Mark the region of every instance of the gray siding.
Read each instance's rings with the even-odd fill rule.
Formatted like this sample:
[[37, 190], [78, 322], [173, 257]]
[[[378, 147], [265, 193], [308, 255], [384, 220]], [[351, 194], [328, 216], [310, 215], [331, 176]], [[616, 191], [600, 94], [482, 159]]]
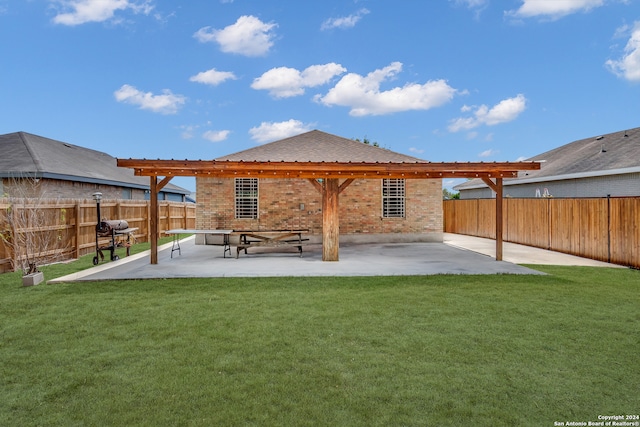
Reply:
[[460, 190], [460, 199], [485, 199], [494, 197], [493, 191], [486, 187], [487, 188], [468, 189]]
[[[32, 183], [21, 184], [19, 179], [4, 179], [0, 178], [0, 197], [8, 196], [13, 197], [19, 197], [26, 190], [35, 191], [41, 197], [54, 199], [58, 198], [67, 199], [91, 199], [94, 192], [99, 192], [103, 193], [103, 199], [125, 199], [144, 200], [147, 193], [142, 189], [134, 189], [101, 184], [50, 179], [40, 179], [36, 188], [31, 189]], [[14, 187], [18, 186], [18, 192]], [[123, 197], [126, 192], [127, 197]]]
[[[552, 197], [569, 198], [594, 197], [608, 197], [640, 196], [640, 173], [632, 173], [634, 174], [615, 175], [577, 179], [563, 180], [504, 186], [504, 195], [509, 197], [522, 198], [535, 198], [538, 190], [543, 194], [546, 188]], [[476, 188], [478, 189], [460, 190], [460, 199], [493, 198], [493, 192], [486, 188]]]

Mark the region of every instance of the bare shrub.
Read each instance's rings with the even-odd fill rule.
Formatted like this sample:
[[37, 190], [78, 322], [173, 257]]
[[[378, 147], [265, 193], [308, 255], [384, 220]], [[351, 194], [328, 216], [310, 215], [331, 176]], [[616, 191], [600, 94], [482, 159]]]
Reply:
[[4, 186], [9, 195], [0, 199], [0, 238], [9, 252], [14, 272], [21, 269], [25, 275], [38, 271], [38, 266], [53, 263], [65, 258], [71, 247], [71, 238], [67, 221], [67, 213], [65, 208], [61, 208], [58, 199], [48, 199], [39, 179], [28, 177], [10, 178], [8, 186]]

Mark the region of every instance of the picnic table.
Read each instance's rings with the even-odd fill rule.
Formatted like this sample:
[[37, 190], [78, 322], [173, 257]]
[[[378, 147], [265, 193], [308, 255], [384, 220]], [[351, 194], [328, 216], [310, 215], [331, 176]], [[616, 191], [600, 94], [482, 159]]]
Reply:
[[173, 235], [174, 236], [171, 253], [171, 259], [173, 256], [173, 252], [177, 250], [181, 256], [180, 239], [180, 234], [187, 234], [222, 235], [223, 239], [221, 243], [215, 245], [223, 246], [223, 258], [225, 258], [228, 251], [231, 255], [230, 248], [230, 236], [233, 230], [229, 230], [211, 229], [207, 230], [203, 229], [172, 229], [165, 231], [165, 234]]
[[297, 248], [301, 258], [302, 254], [302, 246], [306, 244], [310, 239], [302, 237], [310, 231], [308, 230], [269, 230], [265, 231], [237, 231], [233, 233], [239, 235], [239, 241], [237, 248], [236, 258], [238, 258], [242, 249], [247, 255], [247, 248], [254, 247], [288, 247], [292, 246]]

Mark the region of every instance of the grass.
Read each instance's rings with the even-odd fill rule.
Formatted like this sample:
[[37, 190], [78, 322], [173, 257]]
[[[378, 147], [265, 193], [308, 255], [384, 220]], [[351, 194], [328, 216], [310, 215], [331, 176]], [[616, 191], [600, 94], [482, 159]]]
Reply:
[[[178, 279], [51, 285], [22, 288], [16, 275], [0, 274], [0, 425], [47, 426], [99, 425], [184, 426], [238, 425], [421, 425], [551, 426], [556, 421], [597, 421], [597, 415], [638, 413], [640, 406], [640, 272], [622, 269], [534, 266], [549, 276], [431, 276], [401, 277]], [[90, 257], [71, 264], [48, 267], [47, 280], [91, 265]]]

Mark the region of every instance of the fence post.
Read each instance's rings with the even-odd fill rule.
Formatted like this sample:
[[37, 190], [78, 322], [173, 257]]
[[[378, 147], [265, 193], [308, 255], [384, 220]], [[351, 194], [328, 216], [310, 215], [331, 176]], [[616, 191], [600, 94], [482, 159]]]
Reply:
[[171, 203], [169, 202], [167, 202], [166, 213], [167, 211], [166, 218], [166, 224], [164, 230], [161, 231], [164, 231], [168, 230], [170, 229], [171, 213]]
[[547, 198], [547, 207], [548, 223], [547, 244], [547, 250], [551, 250], [552, 238], [552, 228], [553, 230], [552, 223], [552, 205], [551, 198]]
[[475, 199], [474, 203], [475, 205], [475, 222], [474, 226], [473, 235], [479, 236], [479, 223], [480, 219], [479, 206], [480, 206], [479, 199]]
[[115, 218], [120, 219], [122, 218], [121, 211], [121, 205], [120, 201], [117, 201], [116, 204], [116, 213]]
[[184, 217], [183, 226], [184, 229], [187, 229], [187, 217], [188, 211], [186, 203], [185, 203], [183, 207], [184, 213], [183, 212]]
[[607, 262], [611, 263], [611, 198], [609, 194], [607, 196], [607, 249], [608, 253]]
[[75, 225], [74, 223], [75, 231], [75, 243], [74, 258], [77, 259], [80, 257], [80, 248], [81, 230], [80, 230], [83, 220], [81, 212], [80, 201], [78, 200], [75, 205]]
[[147, 224], [146, 228], [147, 232], [147, 242], [151, 242], [151, 235], [150, 220], [151, 222], [150, 213], [150, 208], [151, 204], [149, 199], [146, 202], [146, 210], [145, 215], [147, 219]]

